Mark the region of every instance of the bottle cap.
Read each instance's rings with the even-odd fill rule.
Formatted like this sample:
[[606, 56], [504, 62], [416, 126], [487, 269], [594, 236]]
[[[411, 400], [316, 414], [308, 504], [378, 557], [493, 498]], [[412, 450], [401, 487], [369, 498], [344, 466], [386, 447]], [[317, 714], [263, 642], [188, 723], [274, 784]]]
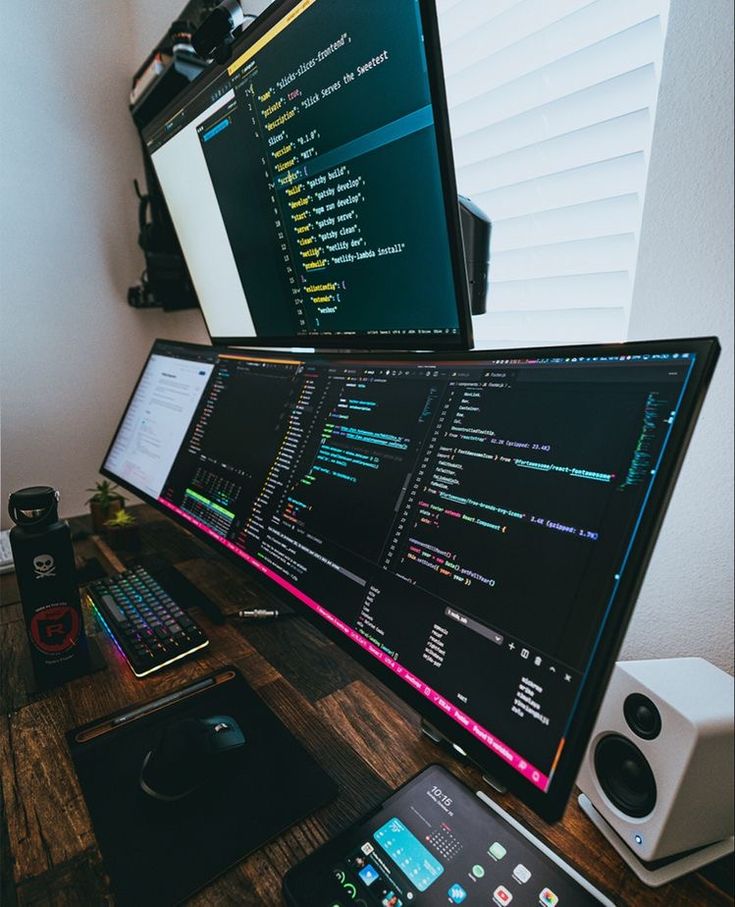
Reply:
[[58, 510], [59, 492], [50, 486], [32, 486], [10, 493], [8, 509], [11, 519], [18, 525], [37, 525], [55, 522], [58, 518]]

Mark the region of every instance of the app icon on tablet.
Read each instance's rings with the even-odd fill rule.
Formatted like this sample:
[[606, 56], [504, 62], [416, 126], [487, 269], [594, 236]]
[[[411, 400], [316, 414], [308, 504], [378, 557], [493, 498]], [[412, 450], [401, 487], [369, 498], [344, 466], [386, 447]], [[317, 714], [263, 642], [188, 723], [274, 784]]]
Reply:
[[495, 890], [493, 894], [493, 900], [500, 907], [505, 907], [510, 904], [513, 899], [512, 893], [503, 885], [499, 885]]
[[488, 850], [488, 854], [498, 861], [503, 859], [507, 852], [506, 848], [498, 842], [494, 842]]
[[518, 864], [513, 871], [513, 877], [518, 883], [525, 884], [531, 877], [532, 873], [522, 864]]

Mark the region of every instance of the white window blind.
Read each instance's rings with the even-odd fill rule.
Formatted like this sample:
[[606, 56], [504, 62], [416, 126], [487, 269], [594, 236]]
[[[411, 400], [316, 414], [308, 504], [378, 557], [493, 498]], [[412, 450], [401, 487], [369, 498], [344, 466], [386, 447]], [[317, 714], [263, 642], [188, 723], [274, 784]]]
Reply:
[[459, 193], [471, 197], [494, 221], [488, 314], [474, 320], [477, 347], [625, 339], [627, 334], [669, 4], [666, 0], [437, 0]]

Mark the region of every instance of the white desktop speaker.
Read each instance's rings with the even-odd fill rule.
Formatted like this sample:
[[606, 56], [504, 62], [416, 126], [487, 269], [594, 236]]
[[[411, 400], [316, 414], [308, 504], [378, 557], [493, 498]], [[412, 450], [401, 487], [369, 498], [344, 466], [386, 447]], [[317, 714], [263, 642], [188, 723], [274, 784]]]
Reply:
[[579, 805], [638, 876], [648, 885], [657, 886], [696, 869], [733, 851], [733, 807], [735, 755], [733, 678], [701, 658], [677, 658], [616, 663], [577, 781], [582, 792]]

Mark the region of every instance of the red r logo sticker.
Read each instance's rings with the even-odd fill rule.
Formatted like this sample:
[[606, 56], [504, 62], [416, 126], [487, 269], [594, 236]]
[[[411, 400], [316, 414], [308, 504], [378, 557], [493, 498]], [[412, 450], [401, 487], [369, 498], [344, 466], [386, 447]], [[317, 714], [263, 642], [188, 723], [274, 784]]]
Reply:
[[30, 627], [30, 635], [36, 647], [45, 654], [54, 654], [61, 653], [75, 645], [79, 637], [80, 625], [79, 613], [69, 605], [63, 604], [44, 609], [33, 615]]

